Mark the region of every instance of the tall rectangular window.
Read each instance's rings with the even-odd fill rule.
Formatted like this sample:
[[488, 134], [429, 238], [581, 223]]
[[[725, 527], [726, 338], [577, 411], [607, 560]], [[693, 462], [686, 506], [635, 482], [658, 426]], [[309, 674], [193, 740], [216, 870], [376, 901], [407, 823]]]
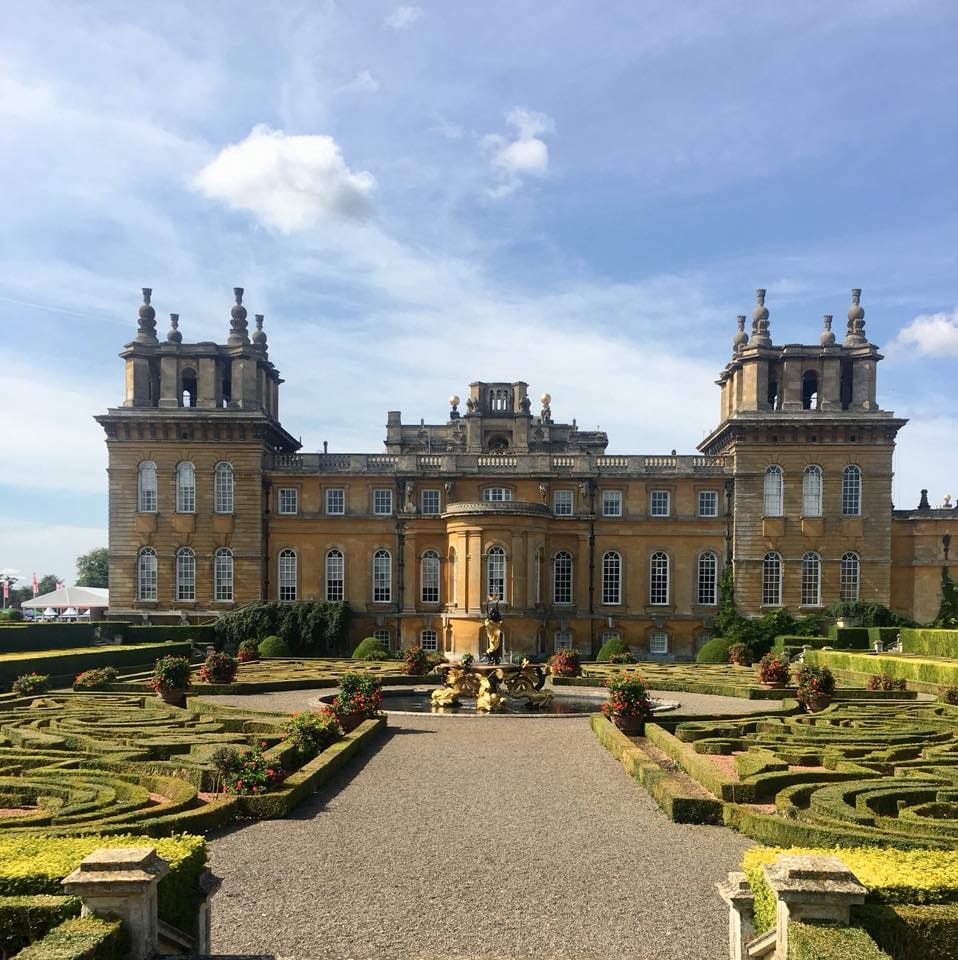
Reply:
[[554, 633], [554, 651], [567, 650], [572, 648], [572, 636], [570, 631], [565, 631], [561, 630]]
[[717, 491], [700, 491], [698, 497], [698, 515], [701, 517], [716, 517], [718, 514], [718, 495]]
[[332, 602], [340, 602], [344, 600], [344, 577], [345, 571], [344, 556], [341, 550], [333, 549], [326, 554], [326, 600]]
[[278, 499], [279, 497], [279, 513], [285, 515], [298, 514], [298, 490], [295, 488], [279, 488]]
[[326, 508], [325, 512], [329, 515], [345, 515], [345, 490], [342, 488], [328, 488], [325, 493], [325, 502]]
[[618, 490], [604, 490], [602, 496], [602, 515], [605, 517], [618, 517], [622, 516], [622, 492]]
[[567, 605], [573, 603], [573, 562], [572, 555], [566, 551], [561, 551], [555, 555], [553, 563], [553, 603]]
[[278, 595], [280, 601], [295, 601], [297, 597], [297, 559], [295, 551], [286, 549], [280, 552], [278, 560]]
[[669, 601], [669, 558], [664, 552], [657, 552], [652, 554], [650, 561], [650, 586], [649, 601], [650, 605], [667, 605]]
[[155, 462], [145, 461], [139, 464], [138, 471], [138, 512], [157, 512], [157, 478]]
[[611, 551], [602, 556], [602, 604], [607, 605], [617, 605], [621, 603], [621, 557], [617, 552]]
[[438, 635], [436, 630], [421, 630], [420, 639], [420, 646], [424, 651], [433, 652], [438, 651]]
[[771, 552], [765, 555], [763, 559], [762, 582], [762, 602], [764, 606], [781, 606], [782, 600], [782, 561], [779, 553]]
[[664, 631], [652, 631], [649, 635], [649, 653], [653, 655], [664, 655], [668, 653], [668, 633]]
[[698, 562], [697, 581], [697, 604], [702, 605], [714, 605], [717, 601], [717, 557], [713, 552], [709, 551], [700, 555]]
[[393, 491], [390, 489], [375, 489], [373, 492], [373, 513], [376, 515], [391, 515], [393, 511]]
[[861, 512], [861, 469], [855, 465], [849, 465], [843, 470], [842, 493], [842, 516], [859, 516]]
[[214, 601], [228, 602], [233, 600], [233, 554], [229, 549], [221, 548], [214, 555]]
[[438, 603], [440, 599], [440, 558], [438, 552], [431, 550], [423, 552], [421, 560], [421, 602], [426, 603]]
[[557, 516], [571, 516], [573, 513], [573, 491], [569, 490], [556, 490], [554, 493], [554, 514]]
[[176, 472], [176, 511], [182, 513], [195, 513], [195, 472], [194, 465], [190, 462], [182, 462], [177, 465]]
[[421, 511], [423, 515], [438, 515], [440, 512], [440, 491], [437, 489], [424, 489], [421, 493]]
[[670, 494], [668, 491], [656, 490], [652, 490], [650, 500], [650, 515], [654, 517], [665, 517], [669, 516], [670, 510]]
[[389, 552], [384, 550], [378, 550], [373, 556], [373, 602], [391, 602], [391, 588], [392, 584], [391, 573], [391, 556]]

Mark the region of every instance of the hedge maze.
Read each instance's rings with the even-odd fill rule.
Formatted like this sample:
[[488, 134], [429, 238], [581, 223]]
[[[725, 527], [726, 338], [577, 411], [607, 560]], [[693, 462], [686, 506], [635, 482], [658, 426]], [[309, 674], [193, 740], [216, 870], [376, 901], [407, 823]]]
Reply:
[[679, 723], [672, 734], [660, 725], [649, 725], [648, 739], [725, 804], [724, 822], [759, 840], [782, 846], [883, 846], [942, 849], [958, 847], [958, 709], [938, 702], [839, 702], [816, 714], [762, 715], [740, 718]]

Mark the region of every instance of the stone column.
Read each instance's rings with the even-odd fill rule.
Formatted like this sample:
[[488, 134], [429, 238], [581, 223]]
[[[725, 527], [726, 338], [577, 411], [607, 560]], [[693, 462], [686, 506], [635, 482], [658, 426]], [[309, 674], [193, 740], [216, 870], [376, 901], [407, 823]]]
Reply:
[[415, 612], [418, 607], [419, 593], [416, 589], [420, 560], [415, 533], [405, 533], [404, 557], [403, 612]]
[[101, 848], [86, 857], [74, 871], [62, 881], [66, 894], [81, 898], [83, 915], [116, 916], [122, 921], [129, 939], [129, 957], [133, 960], [149, 960], [158, 950], [157, 882], [170, 870], [167, 862], [158, 857], [154, 847], [134, 848]]
[[730, 872], [727, 881], [716, 884], [720, 896], [729, 907], [729, 960], [747, 960], [748, 956], [747, 945], [754, 935], [754, 898], [744, 873], [740, 872]]

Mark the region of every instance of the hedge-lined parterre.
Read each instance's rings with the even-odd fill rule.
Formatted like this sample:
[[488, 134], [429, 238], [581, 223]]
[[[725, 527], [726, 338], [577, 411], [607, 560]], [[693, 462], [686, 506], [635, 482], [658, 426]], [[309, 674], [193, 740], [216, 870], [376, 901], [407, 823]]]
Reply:
[[[724, 822], [757, 839], [777, 844], [836, 846], [881, 845], [902, 848], [952, 848], [958, 846], [958, 709], [939, 703], [895, 703], [846, 702], [834, 704], [818, 714], [768, 715], [677, 724], [673, 735], [655, 725], [648, 728], [649, 739], [680, 763], [690, 775], [726, 802]], [[754, 806], [774, 803], [774, 813]]]

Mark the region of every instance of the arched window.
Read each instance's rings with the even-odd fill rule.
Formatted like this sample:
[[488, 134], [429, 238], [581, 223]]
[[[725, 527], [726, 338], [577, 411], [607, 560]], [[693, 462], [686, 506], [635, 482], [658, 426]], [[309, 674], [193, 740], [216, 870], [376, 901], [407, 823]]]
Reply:
[[801, 568], [801, 589], [800, 606], [820, 606], [821, 598], [821, 563], [819, 555], [813, 552], [808, 552], [803, 556]]
[[373, 556], [373, 602], [391, 602], [392, 586], [392, 561], [390, 552], [381, 549], [376, 551]]
[[156, 466], [153, 461], [142, 461], [138, 467], [138, 512], [157, 512], [157, 479]]
[[842, 555], [840, 567], [840, 600], [844, 602], [857, 602], [860, 598], [860, 561], [858, 555], [852, 551]]
[[232, 464], [225, 462], [221, 462], [216, 464], [214, 472], [214, 512], [221, 514], [232, 514], [234, 509], [234, 477]]
[[650, 561], [650, 578], [649, 601], [650, 605], [667, 605], [669, 601], [669, 557], [663, 552], [659, 551], [652, 554]]
[[621, 575], [622, 565], [621, 556], [616, 551], [609, 551], [602, 557], [602, 604], [607, 605], [617, 605], [622, 603], [621, 584]]
[[810, 465], [805, 468], [803, 475], [803, 506], [802, 511], [804, 517], [820, 517], [822, 513], [822, 468], [816, 465]]
[[214, 555], [214, 601], [233, 601], [233, 556], [232, 551], [226, 548], [219, 548]]
[[291, 549], [284, 549], [278, 555], [278, 596], [280, 601], [295, 601], [297, 597], [297, 554]]
[[782, 588], [782, 563], [781, 556], [775, 552], [768, 552], [763, 559], [762, 582], [762, 604], [766, 606], [781, 606]]
[[454, 548], [450, 548], [449, 553], [448, 569], [449, 583], [448, 592], [450, 604], [457, 605], [457, 556]]
[[197, 402], [197, 378], [196, 371], [191, 368], [187, 368], [182, 371], [182, 393], [181, 402], [183, 407], [195, 407]]
[[697, 571], [697, 604], [702, 605], [715, 605], [717, 601], [717, 558], [715, 552], [707, 551], [699, 555]]
[[438, 603], [440, 599], [440, 557], [437, 551], [427, 550], [421, 556], [421, 599], [423, 603]]
[[810, 370], [803, 373], [802, 386], [802, 405], [803, 409], [817, 409], [818, 405], [818, 375], [816, 371]]
[[189, 548], [181, 548], [176, 555], [176, 601], [195, 601], [195, 555], [193, 550]]
[[553, 563], [553, 603], [558, 604], [571, 604], [573, 600], [573, 557], [568, 551], [561, 551], [555, 555]]
[[157, 599], [157, 558], [155, 550], [149, 547], [144, 547], [139, 551], [137, 565], [137, 596], [139, 600], [151, 601]]
[[861, 512], [861, 469], [855, 465], [848, 465], [843, 469], [842, 490], [842, 516], [859, 516]]
[[492, 597], [504, 602], [506, 598], [505, 594], [506, 572], [506, 558], [504, 549], [500, 546], [494, 546], [489, 549], [487, 556], [487, 597]]
[[195, 513], [195, 472], [194, 465], [190, 462], [182, 462], [177, 465], [176, 472], [176, 511], [180, 513]]
[[339, 602], [344, 601], [344, 579], [345, 569], [343, 553], [337, 549], [327, 551], [325, 563], [326, 595], [326, 601]]
[[777, 465], [771, 465], [766, 470], [764, 480], [764, 516], [769, 517], [779, 517], [783, 515], [783, 469]]

